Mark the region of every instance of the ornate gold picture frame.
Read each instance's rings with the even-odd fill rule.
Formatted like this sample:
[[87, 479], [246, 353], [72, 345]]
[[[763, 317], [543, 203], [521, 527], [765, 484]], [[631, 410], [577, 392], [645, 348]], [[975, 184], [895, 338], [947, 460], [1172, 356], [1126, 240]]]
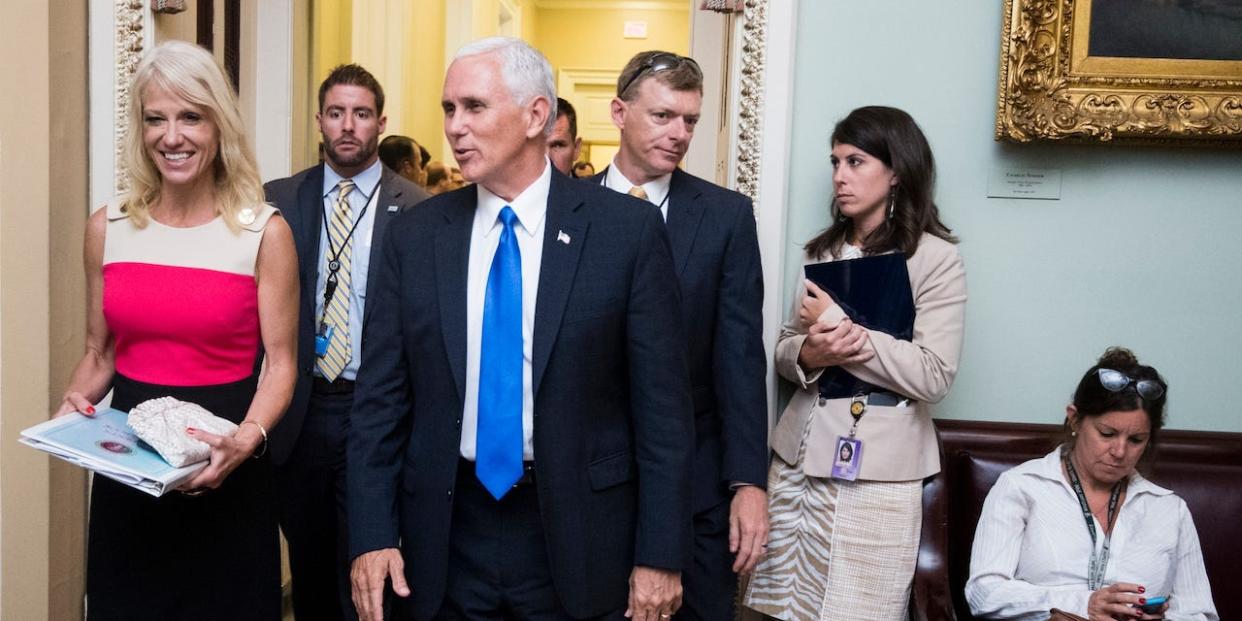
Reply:
[[[1019, 142], [1044, 141], [1165, 144], [1242, 147], [1242, 60], [1225, 59], [1095, 56], [1089, 55], [1093, 3], [1107, 0], [1005, 0], [999, 81], [996, 139]], [[1142, 0], [1160, 8], [1177, 0]]]

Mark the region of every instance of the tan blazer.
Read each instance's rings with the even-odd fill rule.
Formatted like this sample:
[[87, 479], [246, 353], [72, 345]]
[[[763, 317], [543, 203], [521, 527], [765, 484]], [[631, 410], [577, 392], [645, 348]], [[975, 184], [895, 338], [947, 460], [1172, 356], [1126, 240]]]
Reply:
[[[964, 329], [966, 286], [964, 265], [955, 245], [924, 232], [915, 255], [907, 263], [916, 314], [912, 341], [901, 341], [885, 333], [870, 330], [867, 348], [876, 354], [869, 361], [842, 367], [858, 378], [917, 401], [912, 407], [869, 406], [857, 429], [856, 437], [863, 441], [861, 479], [880, 481], [901, 481], [925, 478], [940, 471], [939, 453], [928, 404], [939, 402], [947, 395], [957, 371]], [[797, 314], [806, 287], [798, 286], [791, 317], [783, 326], [774, 357], [778, 374], [799, 386], [772, 434], [772, 448], [786, 463], [795, 464], [805, 431], [806, 451], [803, 469], [808, 476], [830, 477], [837, 437], [847, 435], [853, 422], [848, 410], [850, 399], [820, 399], [817, 382], [824, 369], [803, 370], [797, 359], [806, 335]], [[804, 257], [804, 264], [832, 260], [832, 257]]]

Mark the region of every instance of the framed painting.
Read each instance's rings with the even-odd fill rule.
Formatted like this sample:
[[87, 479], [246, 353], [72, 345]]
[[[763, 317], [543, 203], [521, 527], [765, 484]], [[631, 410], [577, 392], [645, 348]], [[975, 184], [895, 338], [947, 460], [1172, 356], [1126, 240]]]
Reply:
[[1005, 0], [1001, 51], [996, 138], [1018, 142], [1047, 141], [1242, 147], [1242, 0]]

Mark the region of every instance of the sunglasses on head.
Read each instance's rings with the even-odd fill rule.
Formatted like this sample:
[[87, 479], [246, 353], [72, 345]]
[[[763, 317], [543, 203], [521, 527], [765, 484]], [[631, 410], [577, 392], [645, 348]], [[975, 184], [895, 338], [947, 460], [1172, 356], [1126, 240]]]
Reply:
[[1121, 392], [1133, 384], [1138, 395], [1148, 401], [1159, 399], [1165, 393], [1165, 388], [1159, 381], [1147, 379], [1136, 380], [1121, 372], [1112, 369], [1100, 368], [1097, 373], [1101, 385], [1110, 392], [1117, 393]]
[[654, 55], [645, 61], [639, 68], [624, 84], [618, 92], [619, 97], [623, 96], [639, 77], [648, 72], [653, 74], [676, 68], [687, 62], [695, 71], [701, 75], [701, 70], [696, 61], [691, 58], [669, 53], [662, 53]]

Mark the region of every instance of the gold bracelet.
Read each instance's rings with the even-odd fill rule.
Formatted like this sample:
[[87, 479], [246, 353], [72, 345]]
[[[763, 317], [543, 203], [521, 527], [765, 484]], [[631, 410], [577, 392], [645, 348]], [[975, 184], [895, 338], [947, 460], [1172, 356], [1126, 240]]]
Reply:
[[244, 420], [238, 425], [253, 424], [260, 430], [263, 440], [263, 442], [260, 450], [252, 455], [252, 458], [257, 459], [261, 457], [266, 453], [268, 446], [268, 434], [266, 429], [259, 423], [253, 420]]

